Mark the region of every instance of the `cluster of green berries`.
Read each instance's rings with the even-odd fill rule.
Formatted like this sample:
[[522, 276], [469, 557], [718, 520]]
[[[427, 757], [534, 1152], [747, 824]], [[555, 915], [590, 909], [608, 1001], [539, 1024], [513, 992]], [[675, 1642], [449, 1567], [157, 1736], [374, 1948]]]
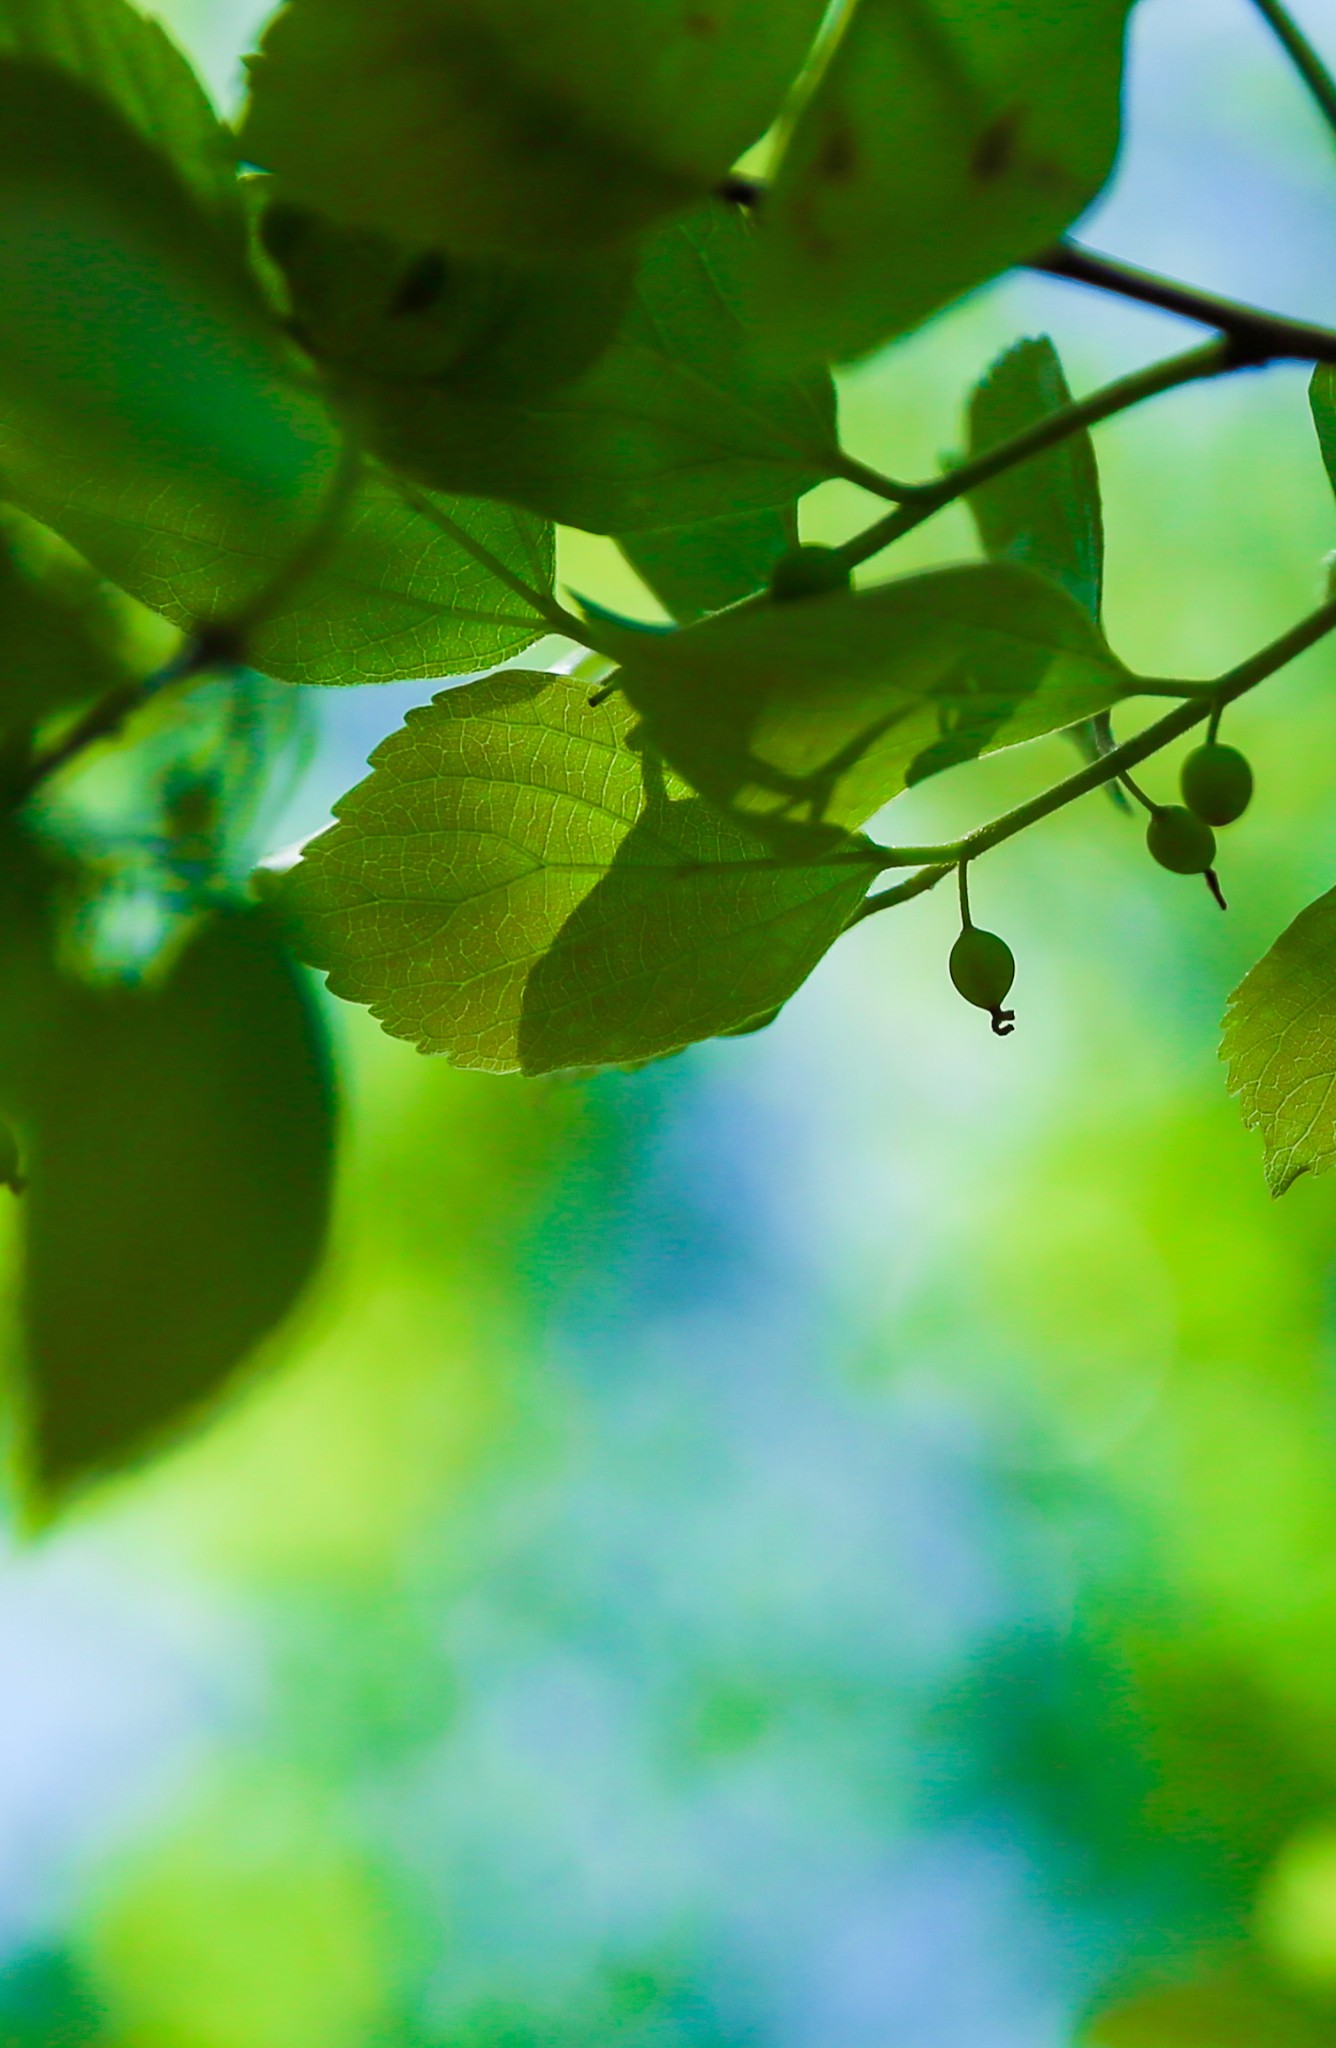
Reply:
[[1253, 772], [1244, 754], [1217, 740], [1209, 740], [1189, 754], [1183, 764], [1180, 777], [1181, 805], [1156, 806], [1147, 829], [1147, 848], [1159, 865], [1174, 873], [1211, 875], [1216, 853], [1215, 829], [1236, 821], [1247, 808], [1253, 792]]
[[[1145, 841], [1152, 858], [1162, 867], [1179, 875], [1204, 875], [1222, 906], [1224, 900], [1215, 877], [1216, 830], [1237, 821], [1248, 807], [1253, 791], [1253, 774], [1247, 758], [1235, 748], [1211, 737], [1186, 757], [1180, 775], [1181, 804], [1153, 805]], [[974, 926], [967, 918], [948, 959], [951, 981], [966, 1001], [990, 1013], [994, 1033], [1003, 1037], [1014, 1029], [1014, 1013], [1003, 1006], [1014, 982], [1015, 964], [1011, 949], [1000, 936]], [[776, 602], [791, 602], [848, 589], [851, 575], [840, 550], [804, 544], [783, 555], [772, 573], [770, 595]]]
[[[1213, 870], [1216, 849], [1215, 828], [1233, 823], [1247, 809], [1254, 786], [1249, 761], [1236, 749], [1213, 739], [1196, 748], [1185, 760], [1180, 776], [1181, 805], [1154, 806], [1147, 833], [1147, 847], [1157, 863], [1176, 874], [1204, 874], [1223, 903]], [[1003, 1007], [1014, 983], [1015, 963], [1010, 947], [998, 935], [974, 926], [967, 918], [948, 959], [951, 981], [965, 1000], [990, 1014], [994, 1034], [1005, 1037], [1014, 1027], [1014, 1012]]]

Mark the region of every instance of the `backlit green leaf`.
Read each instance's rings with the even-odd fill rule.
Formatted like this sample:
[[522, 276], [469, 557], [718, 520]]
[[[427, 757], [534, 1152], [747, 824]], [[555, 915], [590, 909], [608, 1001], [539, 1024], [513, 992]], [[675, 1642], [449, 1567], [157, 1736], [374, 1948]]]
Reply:
[[826, 0], [504, 0], [289, 0], [266, 33], [261, 55], [252, 61], [252, 97], [242, 140], [248, 157], [280, 175], [290, 192], [341, 221], [378, 227], [407, 242], [477, 253], [547, 254], [622, 237], [709, 191], [774, 118], [819, 25]]
[[971, 565], [895, 581], [866, 591], [744, 607], [673, 635], [641, 635], [600, 628], [624, 663], [622, 682], [626, 696], [643, 715], [646, 737], [693, 787], [723, 806], [763, 818], [859, 826], [905, 786], [976, 755], [1063, 727], [1135, 691], [1135, 680], [1114, 656], [1093, 624], [1064, 593], [1030, 573], [1008, 565]]
[[[0, 61], [0, 467], [11, 495], [121, 586], [184, 626], [234, 616], [259, 600], [320, 522], [341, 457], [340, 436], [318, 395], [301, 386], [250, 280], [158, 158], [105, 107], [56, 71]], [[369, 476], [320, 566], [283, 597], [248, 650], [255, 663], [294, 681], [366, 681], [479, 667], [523, 648], [542, 624], [468, 549], [479, 541], [512, 567], [550, 578], [550, 535], [505, 509], [447, 505], [466, 541], [407, 508], [387, 482]]]
[[[159, 534], [195, 536], [236, 598], [252, 595], [316, 518], [339, 457], [339, 437], [320, 402], [292, 380], [284, 350], [240, 261], [161, 160], [108, 106], [57, 70], [0, 58], [0, 471], [14, 500], [65, 535], [101, 569], [136, 589], [122, 562], [157, 553]], [[91, 546], [87, 510], [107, 529]], [[251, 565], [234, 557], [242, 535], [250, 541]]]
[[[370, 1006], [387, 1030], [468, 1067], [535, 1073], [648, 1060], [754, 1020], [789, 997], [839, 934], [864, 893], [872, 868], [850, 860], [785, 865], [698, 799], [669, 788], [626, 742], [632, 718], [616, 700], [592, 707], [586, 687], [565, 677], [508, 672], [438, 696], [376, 750], [372, 775], [337, 806], [339, 822], [310, 845], [279, 891], [305, 957], [327, 972], [333, 993]], [[838, 851], [855, 852], [860, 842], [840, 838]]]
[[331, 1175], [332, 1107], [322, 1036], [310, 1002], [260, 913], [225, 910], [200, 929], [162, 986], [89, 989], [61, 976], [51, 965], [50, 932], [27, 896], [24, 908], [7, 902], [3, 1094], [19, 1131], [23, 1175], [24, 1267], [20, 1311], [26, 1358], [29, 1450], [38, 1483], [50, 1491], [130, 1459], [210, 1397], [294, 1303], [318, 1259], [326, 1227]]
[[1222, 1056], [1228, 1063], [1229, 1088], [1239, 1097], [1245, 1123], [1263, 1136], [1267, 1182], [1277, 1196], [1305, 1172], [1326, 1172], [1336, 1160], [1336, 891], [1331, 891], [1303, 910], [1231, 995], [1225, 1016]]
[[796, 511], [769, 509], [689, 526], [646, 531], [621, 538], [622, 552], [674, 619], [688, 625], [765, 589], [776, 562], [798, 542]]
[[790, 505], [796, 496], [839, 470], [833, 387], [824, 372], [791, 378], [759, 370], [739, 311], [753, 254], [751, 229], [735, 210], [716, 203], [648, 240], [643, 251], [631, 305], [607, 351], [579, 380], [527, 402], [508, 402], [441, 384], [358, 380], [346, 393], [384, 459], [437, 488], [511, 500], [571, 526], [620, 535]]
[[[441, 676], [484, 669], [524, 650], [551, 628], [537, 610], [492, 571], [480, 549], [538, 593], [550, 591], [555, 567], [555, 538], [551, 524], [504, 504], [422, 496], [422, 508], [406, 502], [391, 480], [373, 470], [364, 475], [330, 551], [250, 639], [253, 664], [284, 680], [300, 683], [355, 684]], [[172, 546], [172, 600], [162, 608], [183, 621], [191, 606], [179, 600], [184, 577], [215, 614], [228, 587], [188, 533]], [[254, 548], [239, 534], [235, 543], [254, 559]]]
[[[1096, 621], [1101, 613], [1104, 546], [1099, 478], [1091, 435], [1083, 429], [972, 492], [968, 501], [989, 559], [1017, 562], [1056, 582]], [[1020, 434], [1071, 404], [1071, 395], [1056, 349], [1047, 337], [1020, 341], [1000, 356], [970, 397], [968, 455], [972, 459]]]
[[236, 141], [219, 121], [194, 71], [158, 22], [147, 17], [126, 0], [4, 0], [0, 10], [0, 55], [57, 66], [113, 107], [122, 119], [167, 160], [198, 203], [240, 244], [245, 233], [238, 186]]
[[381, 382], [444, 385], [459, 399], [529, 400], [569, 382], [591, 366], [608, 342], [627, 308], [635, 266], [629, 250], [594, 251], [551, 263], [472, 259], [409, 248], [374, 230], [337, 227], [308, 209], [275, 200], [263, 212], [263, 244], [284, 274], [292, 300], [295, 330], [312, 355], [327, 366]]
[[828, 69], [800, 118], [764, 211], [764, 320], [777, 346], [804, 360], [853, 357], [908, 329], [966, 291], [1042, 250], [1086, 208], [1109, 176], [1117, 149], [1123, 45], [1129, 0], [862, 0]]

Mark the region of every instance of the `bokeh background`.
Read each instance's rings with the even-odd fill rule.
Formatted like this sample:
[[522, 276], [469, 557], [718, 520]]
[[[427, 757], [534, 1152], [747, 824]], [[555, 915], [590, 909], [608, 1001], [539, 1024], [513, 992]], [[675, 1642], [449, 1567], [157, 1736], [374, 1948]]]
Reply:
[[[1326, 649], [1230, 713], [1229, 735], [1254, 755], [1260, 796], [1221, 861], [1231, 911], [1147, 862], [1136, 827], [1096, 796], [982, 863], [974, 908], [1018, 953], [1017, 1034], [1000, 1044], [946, 983], [954, 910], [944, 891], [860, 927], [766, 1033], [598, 1081], [492, 1081], [427, 1062], [340, 1009], [348, 1131], [335, 1256], [314, 1300], [214, 1425], [150, 1471], [93, 1498], [59, 1532], [0, 1554], [0, 2044], [20, 2048], [1288, 2048], [1336, 2043], [1336, 1183], [1304, 1183], [1273, 1205], [1216, 1060], [1224, 996], [1295, 911], [1336, 880], [1336, 650]], [[1162, 400], [1102, 431], [1112, 640], [1134, 665], [1206, 676], [1248, 652], [1316, 601], [1336, 526], [1298, 371], [1281, 367]], [[1083, 232], [1096, 247], [1294, 312], [1336, 321], [1336, 153], [1247, 0], [1143, 0], [1136, 16], [1123, 169]], [[844, 381], [850, 443], [897, 473], [925, 473], [957, 443], [966, 385], [1018, 333], [1051, 331], [1078, 389], [1184, 343], [1179, 323], [1025, 278], [995, 287]], [[323, 694], [304, 780], [268, 829], [273, 848], [315, 828], [419, 687]], [[1069, 765], [1059, 740], [950, 775], [899, 801], [891, 829], [930, 839], [989, 814]], [[174, 0], [163, 9], [226, 100], [262, 10], [240, 0]], [[584, 591], [639, 601], [608, 545], [568, 536], [564, 571]], [[948, 515], [910, 541], [906, 566], [970, 552], [968, 524]], [[809, 537], [840, 537], [862, 511], [853, 491], [810, 500]], [[1295, 12], [1336, 58], [1336, 10], [1309, 0]]]

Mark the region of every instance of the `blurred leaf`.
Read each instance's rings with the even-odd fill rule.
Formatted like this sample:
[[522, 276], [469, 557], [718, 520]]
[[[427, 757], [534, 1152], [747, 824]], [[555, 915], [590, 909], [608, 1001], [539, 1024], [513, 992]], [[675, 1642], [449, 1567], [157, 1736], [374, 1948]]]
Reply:
[[766, 509], [694, 525], [647, 531], [623, 537], [619, 544], [627, 559], [672, 616], [682, 624], [690, 624], [765, 589], [777, 560], [798, 543], [797, 509]]
[[1336, 2048], [1336, 2020], [1308, 2009], [1245, 1960], [1198, 1982], [1158, 1987], [1115, 2003], [1089, 2020], [1078, 2034], [1079, 2048]]
[[128, 673], [107, 645], [95, 587], [88, 588], [85, 602], [80, 604], [73, 576], [53, 571], [43, 575], [22, 546], [21, 527], [0, 513], [0, 741], [14, 740], [34, 729], [52, 714], [71, 705], [107, 694], [126, 683]]
[[410, 249], [373, 230], [340, 228], [312, 212], [279, 200], [267, 206], [262, 230], [265, 247], [283, 271], [293, 303], [296, 329], [304, 346], [325, 364], [386, 382], [431, 380], [461, 395], [507, 400], [533, 397], [569, 382], [589, 367], [605, 347], [627, 307], [635, 263], [627, 251], [597, 251], [567, 259], [561, 264], [470, 259]]
[[1061, 728], [1134, 692], [1137, 685], [1086, 616], [1062, 592], [1024, 570], [1004, 565], [970, 565], [895, 581], [866, 591], [744, 607], [673, 635], [638, 635], [603, 626], [610, 652], [620, 653], [624, 694], [643, 715], [646, 737], [693, 787], [716, 803], [761, 818], [801, 817], [843, 827], [860, 825], [905, 786], [978, 754]]
[[654, 236], [644, 245], [631, 304], [609, 348], [584, 377], [538, 400], [511, 403], [426, 383], [385, 385], [359, 378], [347, 394], [384, 458], [437, 487], [513, 500], [568, 525], [619, 535], [791, 504], [797, 495], [838, 471], [834, 390], [824, 372], [797, 378], [773, 375], [756, 367], [740, 313], [745, 277], [753, 259], [752, 231], [736, 210], [716, 203]]
[[375, 751], [372, 775], [337, 806], [338, 823], [314, 841], [278, 890], [306, 958], [327, 972], [333, 993], [369, 1005], [386, 1029], [463, 1066], [534, 1073], [646, 1060], [751, 1021], [788, 998], [839, 934], [864, 893], [870, 872], [860, 864], [781, 864], [696, 798], [671, 794], [626, 743], [631, 717], [614, 701], [591, 707], [586, 687], [567, 678], [509, 672], [439, 696]]
[[293, 194], [341, 221], [378, 227], [408, 242], [462, 251], [540, 256], [617, 239], [708, 192], [771, 123], [802, 64], [824, 11], [824, 0], [593, 0], [470, 0], [290, 0], [266, 32], [261, 55], [251, 62], [252, 95], [242, 138], [247, 157], [280, 175]]
[[1336, 492], [1336, 366], [1320, 363], [1314, 370], [1309, 387], [1310, 406], [1323, 462], [1332, 488]]
[[212, 1395], [294, 1303], [318, 1259], [326, 1230], [332, 1167], [333, 1111], [323, 1034], [292, 966], [258, 912], [225, 909], [200, 929], [161, 986], [93, 990], [60, 975], [50, 963], [50, 932], [10, 900], [9, 933], [26, 920], [20, 987], [9, 992], [4, 1087], [23, 1139], [25, 1244], [21, 1315], [27, 1364], [30, 1453], [40, 1488], [60, 1492], [87, 1473], [123, 1464]]
[[1034, 0], [1004, 7], [995, 0], [863, 0], [797, 125], [763, 216], [763, 321], [783, 352], [801, 360], [854, 357], [907, 330], [961, 294], [1042, 250], [1093, 200], [1110, 173], [1117, 148], [1124, 31], [1130, 0]]
[[[319, 525], [341, 454], [339, 436], [318, 398], [300, 387], [253, 286], [159, 159], [105, 107], [57, 72], [0, 61], [0, 465], [10, 494], [124, 588], [183, 626], [233, 616], [263, 593]], [[292, 681], [371, 681], [482, 666], [527, 646], [542, 624], [461, 542], [406, 506], [387, 482], [366, 478], [327, 557], [277, 605], [248, 650], [256, 664]], [[472, 539], [550, 574], [551, 539], [502, 508], [447, 507]]]
[[[1099, 480], [1092, 438], [1084, 428], [1043, 453], [1012, 468], [971, 494], [969, 503], [988, 558], [1015, 562], [1055, 581], [1097, 622], [1101, 613], [1104, 545]], [[968, 456], [971, 460], [1027, 430], [1073, 402], [1055, 346], [1047, 336], [1016, 343], [998, 357], [970, 399]]]
[[112, 106], [121, 118], [167, 161], [195, 198], [241, 249], [245, 236], [234, 136], [219, 121], [193, 69], [158, 21], [147, 18], [126, 0], [4, 0], [0, 10], [0, 54], [29, 62], [55, 65]]
[[1305, 1172], [1324, 1173], [1336, 1158], [1336, 893], [1333, 889], [1303, 910], [1232, 994], [1226, 1010], [1221, 1055], [1229, 1064], [1228, 1085], [1239, 1098], [1245, 1124], [1262, 1135], [1268, 1186], [1278, 1196]]
[[[269, 574], [317, 516], [339, 454], [338, 436], [319, 404], [291, 381], [284, 349], [240, 261], [155, 152], [98, 99], [57, 70], [0, 58], [0, 462], [10, 495], [122, 582], [121, 563], [141, 556], [170, 575], [158, 534], [192, 533], [216, 564], [215, 578], [242, 596], [263, 580], [228, 563], [231, 540], [243, 532]], [[72, 528], [98, 514], [111, 535], [100, 551]], [[141, 571], [139, 595], [152, 579]]]

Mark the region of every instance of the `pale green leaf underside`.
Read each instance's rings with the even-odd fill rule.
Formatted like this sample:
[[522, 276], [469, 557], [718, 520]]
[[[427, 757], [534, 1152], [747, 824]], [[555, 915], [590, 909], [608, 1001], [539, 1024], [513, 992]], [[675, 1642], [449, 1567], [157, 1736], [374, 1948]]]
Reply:
[[1036, 737], [1107, 708], [1137, 687], [1088, 618], [1064, 593], [1025, 570], [1006, 565], [969, 565], [896, 581], [864, 592], [741, 608], [674, 635], [619, 635], [624, 694], [643, 715], [646, 736], [692, 786], [722, 806], [759, 818], [819, 821], [846, 828], [860, 826], [906, 785], [981, 753]]
[[[252, 664], [286, 682], [341, 685], [434, 677], [480, 669], [519, 653], [548, 630], [539, 613], [495, 577], [457, 537], [408, 504], [390, 480], [372, 472], [361, 482], [328, 553], [251, 636], [247, 651]], [[128, 591], [184, 628], [233, 615], [258, 598], [305, 535], [293, 520], [279, 532], [216, 494], [196, 500], [184, 494], [155, 495], [135, 478], [118, 488], [80, 462], [78, 446], [9, 433], [0, 416], [0, 458], [12, 495]], [[447, 499], [440, 507], [452, 523], [534, 587], [551, 587], [554, 557], [552, 527], [506, 506]]]
[[799, 494], [840, 470], [833, 385], [825, 372], [778, 376], [757, 367], [741, 312], [753, 250], [752, 231], [735, 210], [716, 203], [651, 238], [643, 251], [631, 305], [604, 356], [577, 381], [533, 401], [508, 403], [425, 383], [361, 383], [351, 392], [385, 458], [438, 488], [512, 500], [567, 525], [619, 535], [789, 505]]
[[1336, 890], [1322, 896], [1299, 915], [1231, 995], [1226, 1013], [1221, 1055], [1228, 1063], [1229, 1088], [1238, 1096], [1246, 1125], [1262, 1135], [1268, 1184], [1278, 1196], [1304, 1173], [1327, 1171], [1336, 1159]]
[[410, 243], [474, 253], [548, 254], [619, 238], [708, 192], [773, 120], [819, 25], [826, 0], [564, 0], [559, 7], [546, 0], [291, 0], [270, 26], [252, 70], [252, 97], [243, 137], [248, 156], [281, 176], [288, 190], [340, 221], [375, 226]]
[[751, 1021], [788, 998], [836, 938], [865, 891], [869, 871], [852, 864], [782, 866], [698, 799], [668, 791], [626, 741], [633, 720], [616, 701], [590, 706], [587, 687], [565, 678], [510, 671], [440, 696], [376, 750], [370, 777], [339, 804], [337, 824], [310, 845], [282, 889], [299, 947], [339, 996], [368, 1005], [387, 1030], [467, 1067], [534, 1072], [640, 1062]]
[[802, 359], [853, 357], [911, 328], [962, 293], [1045, 248], [1094, 198], [1112, 169], [1118, 138], [1122, 53], [1128, 0], [862, 0], [853, 21], [794, 133], [764, 215], [764, 319], [777, 346]]
[[[989, 559], [1011, 561], [1051, 578], [1096, 621], [1102, 608], [1103, 534], [1099, 479], [1091, 435], [1084, 429], [971, 493], [970, 506]], [[1020, 341], [1002, 354], [970, 397], [968, 454], [971, 459], [1035, 426], [1071, 402], [1071, 394], [1056, 349], [1048, 336]]]

